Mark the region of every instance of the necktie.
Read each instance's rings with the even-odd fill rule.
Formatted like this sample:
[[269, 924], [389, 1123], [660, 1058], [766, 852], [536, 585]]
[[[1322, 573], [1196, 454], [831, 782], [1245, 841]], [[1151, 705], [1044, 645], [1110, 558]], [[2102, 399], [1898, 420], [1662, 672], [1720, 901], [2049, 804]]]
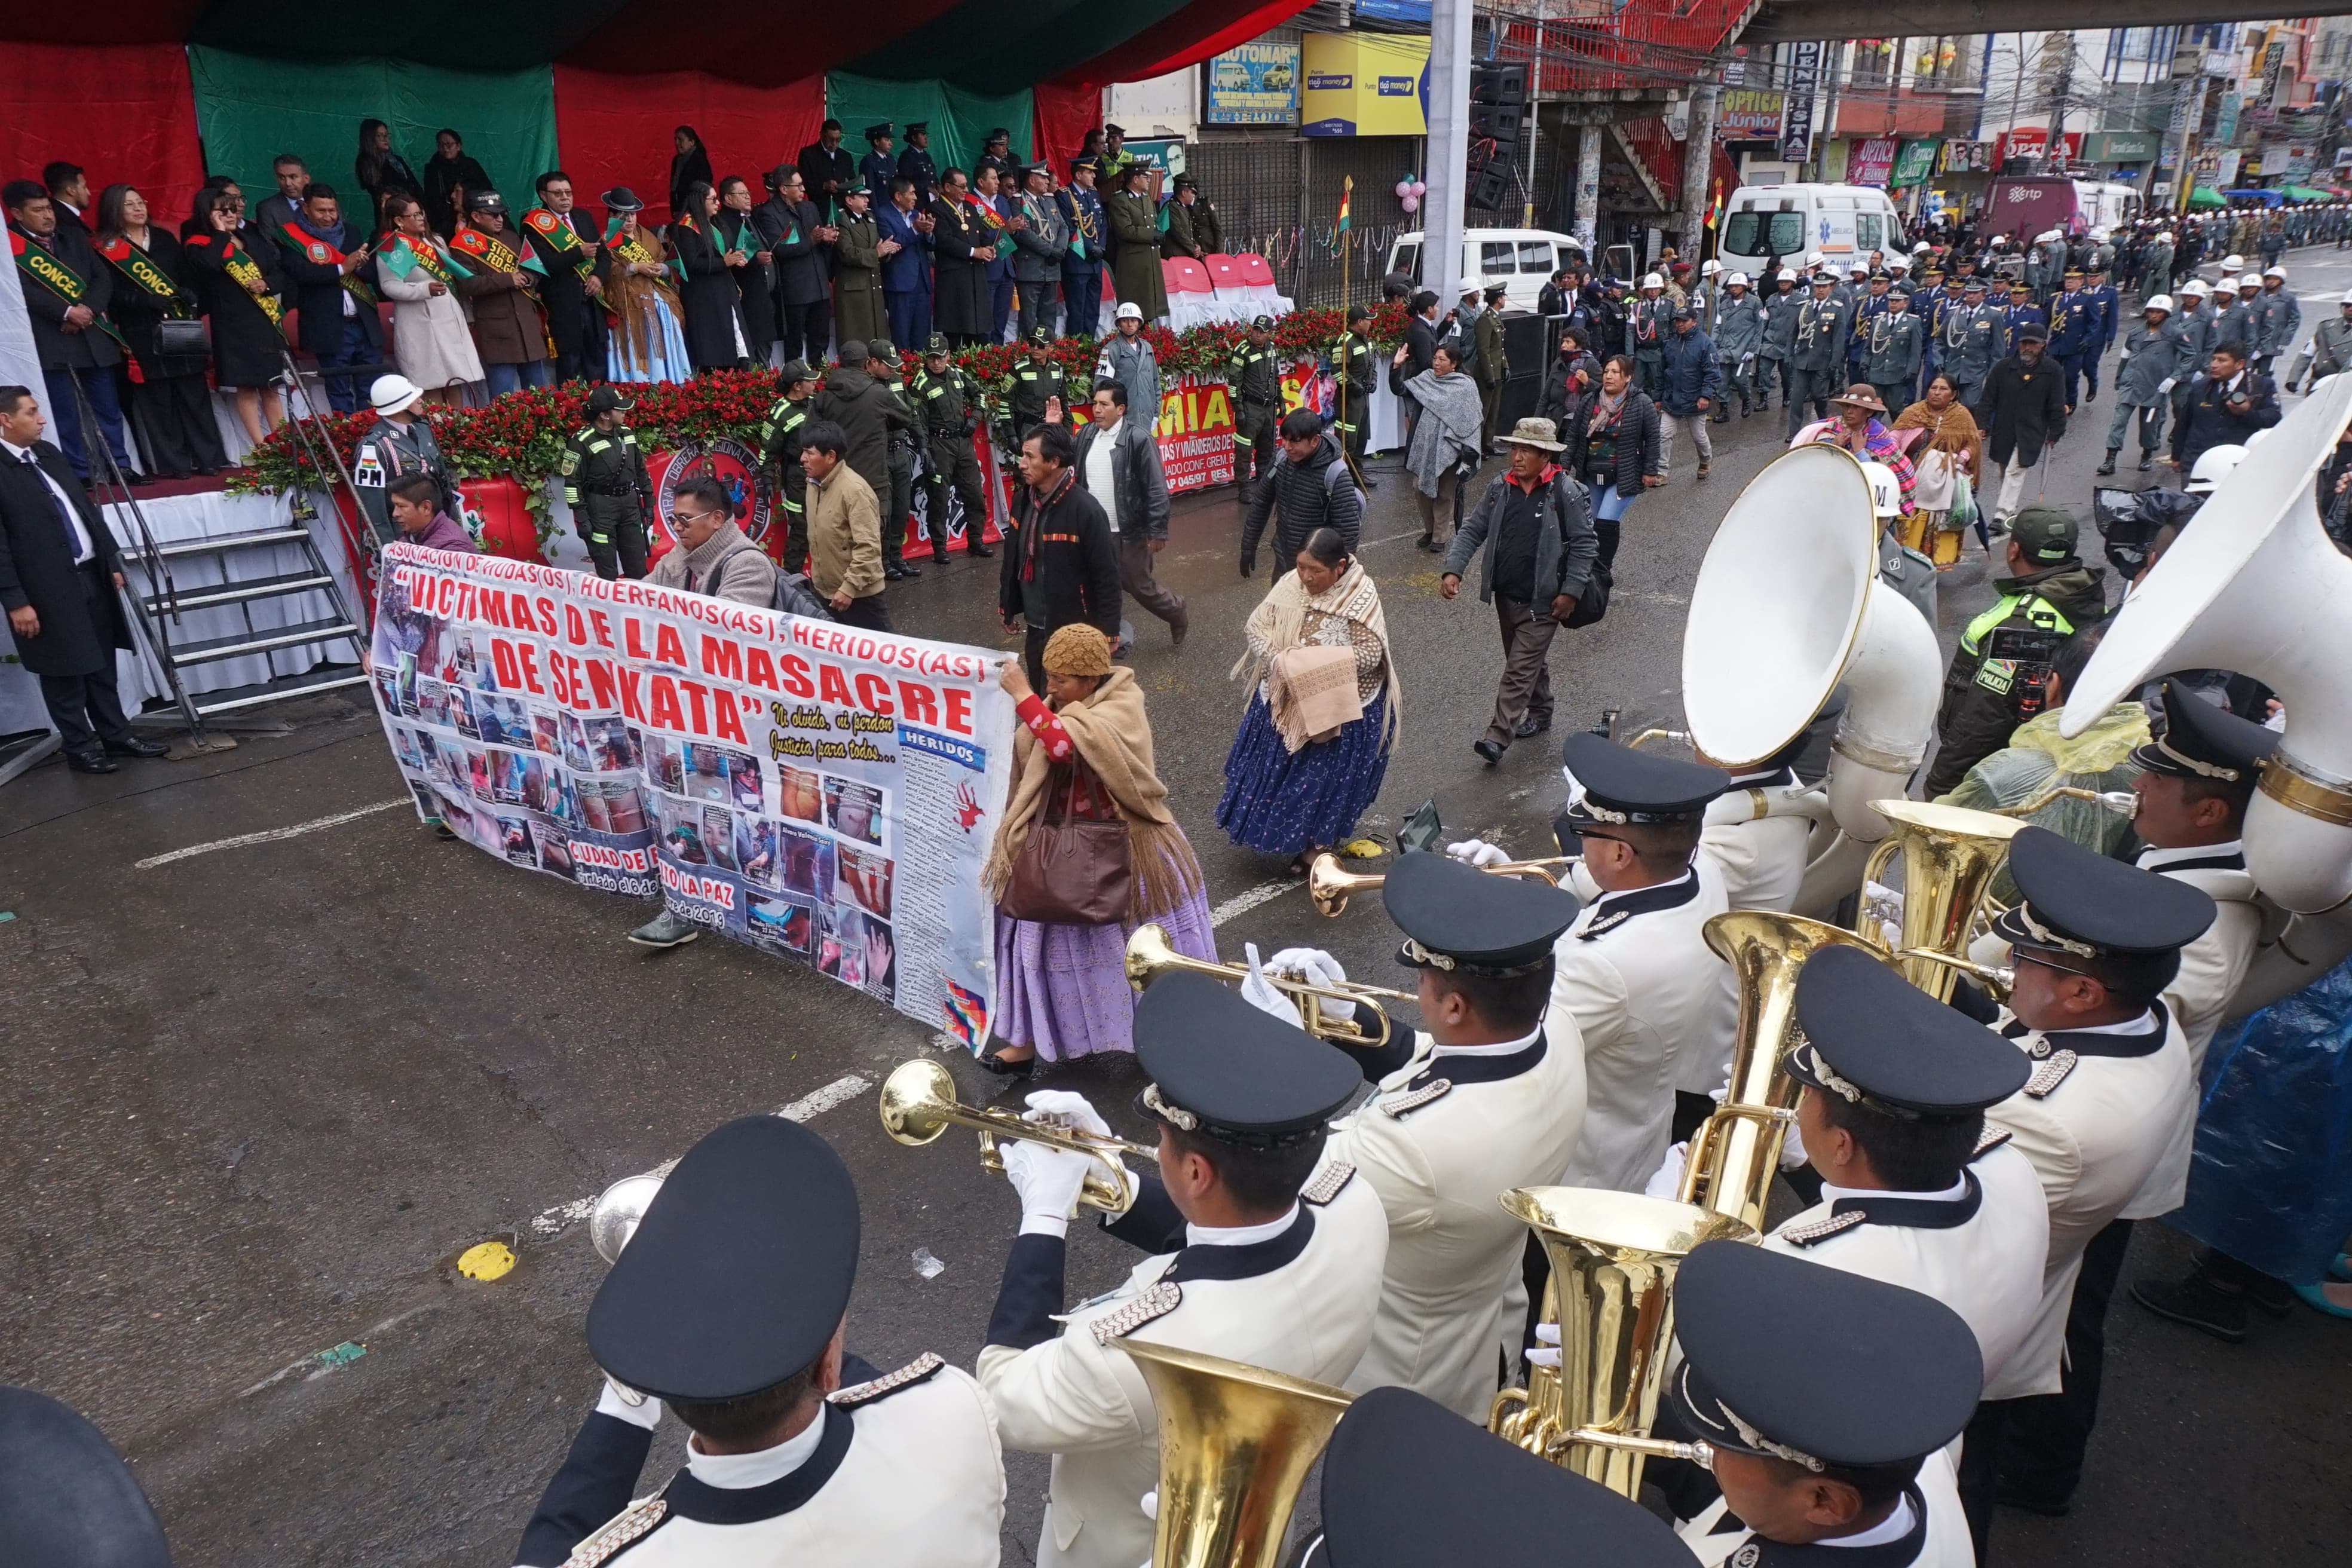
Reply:
[[69, 561], [78, 562], [80, 552], [80, 542], [72, 518], [39, 468], [36, 457], [29, 451], [23, 456], [22, 462], [32, 470], [32, 482], [56, 514], [65, 537], [65, 542]]

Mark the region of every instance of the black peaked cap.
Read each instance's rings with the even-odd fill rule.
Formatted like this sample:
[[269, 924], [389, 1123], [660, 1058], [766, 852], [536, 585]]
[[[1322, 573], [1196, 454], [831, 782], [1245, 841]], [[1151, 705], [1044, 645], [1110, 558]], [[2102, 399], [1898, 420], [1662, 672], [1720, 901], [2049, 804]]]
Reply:
[[1360, 1068], [1345, 1052], [1250, 1005], [1236, 990], [1206, 975], [1176, 972], [1154, 982], [1137, 1001], [1134, 1023], [1135, 1055], [1150, 1080], [1142, 1101], [1147, 1111], [1181, 1129], [1237, 1142], [1284, 1141], [1317, 1129], [1350, 1099], [1363, 1080]]
[[1579, 732], [1565, 739], [1562, 753], [1564, 763], [1584, 792], [1569, 814], [1576, 825], [1678, 821], [1703, 812], [1708, 804], [1730, 787], [1730, 774], [1721, 768], [1642, 752], [1600, 736]]
[[2083, 957], [2105, 953], [2155, 953], [2178, 949], [2197, 939], [2212, 922], [2218, 911], [2210, 896], [2188, 883], [2101, 855], [2042, 827], [2028, 826], [2011, 840], [2009, 865], [2022, 900], [1993, 921], [1994, 931], [2018, 946], [2078, 952]]
[[1960, 1117], [2001, 1101], [2023, 1088], [2032, 1071], [2028, 1058], [2004, 1038], [1908, 983], [1895, 967], [1857, 948], [1837, 945], [1818, 950], [1804, 963], [1798, 978], [1794, 1001], [1804, 1037], [1788, 1055], [1788, 1070], [1801, 1082], [1902, 1115]]
[[2131, 759], [2148, 771], [2176, 776], [2203, 777], [2221, 783], [2244, 783], [2253, 779], [2262, 763], [2274, 752], [2283, 737], [2279, 732], [2242, 718], [2168, 679], [2160, 689], [2167, 727], [2163, 737], [2134, 749]]
[[802, 1125], [768, 1114], [731, 1121], [698, 1141], [669, 1173], [590, 1307], [586, 1329], [592, 1355], [616, 1381], [662, 1399], [730, 1400], [767, 1388], [809, 1368], [822, 1354], [843, 1320], [856, 1270], [861, 1226], [856, 1189], [845, 1165], [823, 1138]]
[[1454, 966], [1473, 973], [1503, 975], [1524, 973], [1550, 958], [1553, 943], [1574, 921], [1581, 905], [1574, 896], [1536, 880], [1492, 875], [1438, 853], [1423, 850], [1400, 856], [1381, 889], [1388, 915], [1409, 940], [1399, 961], [1416, 968], [1434, 954], [1455, 961]]

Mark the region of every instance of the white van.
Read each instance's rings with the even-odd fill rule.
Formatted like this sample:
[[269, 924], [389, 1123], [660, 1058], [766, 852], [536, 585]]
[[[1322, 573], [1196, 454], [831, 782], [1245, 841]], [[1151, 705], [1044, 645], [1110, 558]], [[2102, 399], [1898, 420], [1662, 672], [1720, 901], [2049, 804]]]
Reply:
[[1825, 263], [1843, 275], [1855, 258], [1876, 249], [1890, 255], [1906, 244], [1900, 219], [1885, 189], [1846, 184], [1786, 184], [1738, 188], [1727, 205], [1717, 254], [1726, 270], [1740, 270], [1757, 278], [1773, 257], [1800, 268], [1808, 255], [1820, 251]]
[[[1500, 280], [1507, 286], [1507, 308], [1531, 312], [1537, 309], [1538, 294], [1554, 271], [1583, 253], [1571, 236], [1552, 231], [1515, 228], [1471, 228], [1465, 231], [1462, 275], [1476, 275], [1490, 284]], [[1421, 262], [1423, 234], [1414, 231], [1392, 241], [1387, 270], [1406, 272], [1417, 284], [1424, 281]]]

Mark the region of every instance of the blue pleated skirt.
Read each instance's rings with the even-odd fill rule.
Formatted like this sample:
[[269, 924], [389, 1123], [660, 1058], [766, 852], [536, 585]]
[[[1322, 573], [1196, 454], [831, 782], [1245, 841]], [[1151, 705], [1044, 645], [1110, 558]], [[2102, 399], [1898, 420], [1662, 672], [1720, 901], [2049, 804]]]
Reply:
[[1332, 740], [1307, 745], [1295, 753], [1286, 749], [1262, 694], [1253, 698], [1224, 764], [1225, 786], [1215, 818], [1236, 844], [1270, 855], [1296, 855], [1311, 845], [1334, 845], [1350, 837], [1358, 819], [1378, 796], [1390, 758], [1383, 740], [1386, 694], [1383, 689], [1367, 706], [1363, 718], [1347, 725]]

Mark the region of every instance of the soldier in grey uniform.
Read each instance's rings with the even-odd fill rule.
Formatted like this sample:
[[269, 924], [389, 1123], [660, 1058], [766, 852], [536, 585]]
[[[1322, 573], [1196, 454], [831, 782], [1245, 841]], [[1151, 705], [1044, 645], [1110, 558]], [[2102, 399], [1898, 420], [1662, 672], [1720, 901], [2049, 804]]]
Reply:
[[2301, 330], [2301, 314], [2298, 298], [2286, 287], [2285, 270], [2273, 265], [2263, 274], [2263, 292], [2256, 297], [2254, 307], [2255, 341], [2253, 367], [2262, 374], [2270, 374], [2276, 356], [2292, 349]]
[[[607, 1375], [602, 1397], [545, 1492], [514, 1560], [535, 1568], [593, 1568], [625, 1555], [630, 1568], [772, 1563], [912, 1563], [996, 1568], [1005, 1486], [993, 1413], [974, 1378], [929, 1353], [886, 1376], [845, 1350], [845, 1318], [859, 1251], [857, 1195], [840, 1157], [813, 1131], [772, 1116], [750, 1116], [727, 1123], [695, 1143], [672, 1170], [596, 1294], [587, 1317], [588, 1349]], [[683, 1467], [656, 1493], [628, 1501], [666, 1408], [693, 1433]]]
[[1973, 276], [1964, 280], [1961, 306], [1945, 311], [1939, 372], [1952, 383], [1959, 402], [1975, 411], [1979, 391], [1992, 366], [2006, 352], [2005, 312], [1986, 301], [1986, 280]]
[[1793, 403], [1793, 348], [1799, 320], [1809, 297], [1799, 289], [1797, 274], [1791, 268], [1782, 268], [1770, 281], [1764, 300], [1766, 321], [1759, 353], [1759, 406], [1769, 411], [1770, 394], [1777, 382], [1784, 410]]
[[2284, 388], [2291, 393], [2296, 390], [2296, 381], [2307, 379], [2305, 384], [2315, 384], [2319, 379], [2352, 369], [2352, 291], [2347, 291], [2341, 299], [2338, 317], [2318, 320], [2300, 355], [2292, 363]]
[[2158, 293], [2147, 300], [2142, 321], [2126, 334], [2116, 376], [2116, 406], [2109, 428], [2105, 459], [2096, 473], [2102, 477], [2113, 475], [2135, 414], [2140, 421], [2140, 472], [2150, 472], [2165, 429], [2173, 389], [2196, 374], [2186, 329], [2172, 319], [2170, 297]]
[[1910, 295], [1892, 287], [1885, 297], [1885, 307], [1870, 318], [1865, 325], [1864, 379], [1871, 383], [1890, 412], [1898, 412], [1916, 400], [1916, 383], [1924, 353], [1924, 319], [1910, 308]]
[[[1759, 354], [1766, 338], [1769, 318], [1766, 306], [1750, 290], [1746, 273], [1732, 272], [1722, 279], [1722, 289], [1709, 330], [1722, 370], [1727, 395], [1718, 401], [1714, 416], [1716, 424], [1729, 421], [1729, 393], [1736, 389], [1743, 419], [1752, 412], [1751, 404], [1757, 400], [1756, 378]], [[1763, 401], [1769, 405], [1769, 381], [1763, 390]]]
[[2209, 349], [2232, 342], [2241, 345], [2243, 356], [2250, 361], [2257, 352], [2260, 331], [2254, 305], [2262, 291], [2262, 281], [2258, 275], [2248, 273], [2242, 276], [2233, 286], [2226, 277], [2220, 288], [2232, 291], [2226, 299], [2217, 292], [2217, 317], [2213, 341]]
[[[2210, 298], [2210, 289], [2202, 279], [2192, 277], [2182, 286], [2180, 321], [2186, 342], [2186, 351], [2192, 374], [2204, 367], [2213, 348], [2221, 341], [2219, 336], [2219, 313]], [[2182, 376], [2171, 393], [2172, 412], [2177, 418], [2188, 402], [2190, 376]]]
[[1825, 271], [1813, 274], [1811, 297], [1798, 313], [1790, 354], [1794, 383], [1788, 403], [1788, 434], [1792, 437], [1808, 421], [1829, 417], [1828, 399], [1844, 390], [1847, 308], [1834, 297], [1835, 279]]

